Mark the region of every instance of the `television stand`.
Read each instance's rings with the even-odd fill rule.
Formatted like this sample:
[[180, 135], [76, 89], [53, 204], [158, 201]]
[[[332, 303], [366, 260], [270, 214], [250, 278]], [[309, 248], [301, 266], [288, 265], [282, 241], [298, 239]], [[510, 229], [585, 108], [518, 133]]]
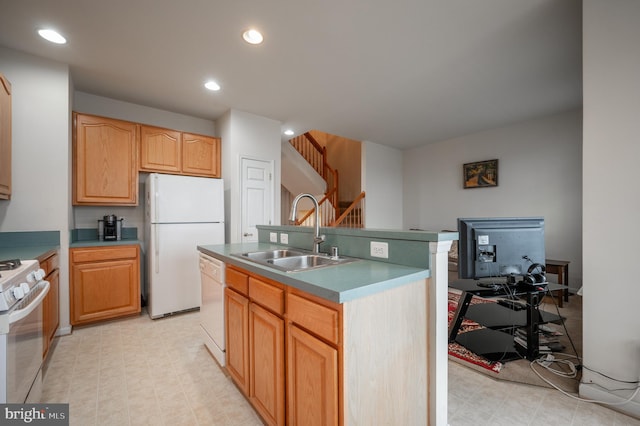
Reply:
[[[493, 361], [505, 361], [523, 358], [531, 360], [536, 359], [539, 355], [539, 325], [548, 322], [563, 321], [560, 316], [537, 309], [541, 299], [547, 291], [555, 291], [563, 287], [549, 282], [545, 287], [522, 285], [504, 285], [490, 288], [478, 286], [479, 280], [457, 280], [450, 283], [451, 287], [462, 291], [458, 305], [449, 327], [448, 341], [458, 343], [475, 353]], [[475, 296], [485, 298], [520, 296], [525, 298], [526, 304], [526, 310], [516, 311], [496, 303], [470, 306], [471, 299]], [[466, 332], [461, 334], [458, 333], [464, 318], [475, 321], [486, 328]], [[523, 328], [526, 336], [525, 347], [514, 339], [515, 329]]]

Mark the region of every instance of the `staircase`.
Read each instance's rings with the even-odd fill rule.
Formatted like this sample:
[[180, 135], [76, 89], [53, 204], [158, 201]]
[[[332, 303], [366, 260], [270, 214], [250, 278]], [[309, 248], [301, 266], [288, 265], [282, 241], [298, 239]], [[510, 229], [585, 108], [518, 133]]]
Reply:
[[[363, 228], [363, 210], [365, 193], [363, 192], [352, 202], [338, 201], [339, 178], [338, 171], [332, 168], [327, 162], [327, 156], [326, 147], [320, 146], [311, 133], [307, 132], [288, 141], [307, 162], [326, 182], [326, 188], [323, 199], [319, 200], [320, 226], [329, 227], [340, 227]], [[315, 209], [310, 209], [303, 217], [296, 221], [296, 224], [303, 224], [311, 226], [308, 222]]]
[[[340, 220], [337, 226], [353, 228], [363, 228], [363, 203], [356, 200], [351, 202], [345, 201], [340, 201], [338, 206], [339, 214], [338, 219]], [[362, 198], [364, 198], [364, 192], [361, 192]]]

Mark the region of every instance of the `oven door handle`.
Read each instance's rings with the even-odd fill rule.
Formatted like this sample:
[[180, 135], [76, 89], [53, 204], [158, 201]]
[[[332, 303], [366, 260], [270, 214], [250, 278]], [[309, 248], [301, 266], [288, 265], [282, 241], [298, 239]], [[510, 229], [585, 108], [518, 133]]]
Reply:
[[44, 283], [44, 287], [42, 291], [26, 306], [22, 309], [16, 310], [9, 315], [9, 325], [19, 321], [27, 316], [37, 308], [40, 303], [48, 293], [50, 286], [50, 282], [42, 280], [41, 283]]

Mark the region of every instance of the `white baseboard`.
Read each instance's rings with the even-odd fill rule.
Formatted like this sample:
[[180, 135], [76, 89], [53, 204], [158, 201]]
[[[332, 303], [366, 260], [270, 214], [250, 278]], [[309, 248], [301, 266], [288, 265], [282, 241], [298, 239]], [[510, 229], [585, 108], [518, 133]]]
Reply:
[[[619, 403], [626, 400], [629, 397], [624, 397], [607, 391], [593, 384], [585, 383], [581, 383], [579, 387], [579, 394], [581, 398], [612, 403]], [[603, 405], [614, 410], [640, 419], [640, 394], [638, 394], [635, 399], [624, 404], [618, 405]], [[630, 396], [634, 390], [626, 391], [626, 394]]]
[[72, 330], [72, 327], [70, 326], [65, 326], [67, 327], [62, 327], [58, 328], [57, 333], [56, 331], [56, 336], [60, 336], [67, 335], [71, 334]]

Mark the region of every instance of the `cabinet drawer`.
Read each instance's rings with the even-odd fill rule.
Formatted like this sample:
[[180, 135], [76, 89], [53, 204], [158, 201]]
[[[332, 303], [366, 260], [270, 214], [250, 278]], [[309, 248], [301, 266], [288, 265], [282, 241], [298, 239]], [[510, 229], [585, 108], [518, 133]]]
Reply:
[[251, 277], [249, 279], [249, 295], [251, 300], [261, 305], [277, 314], [282, 315], [284, 314], [284, 290], [283, 286], [277, 286], [255, 278]]
[[45, 272], [45, 276], [49, 275], [52, 271], [59, 268], [59, 258], [58, 254], [53, 254], [55, 255], [50, 256], [41, 262], [39, 262], [40, 264], [40, 268], [44, 270]]
[[115, 246], [111, 247], [76, 248], [71, 250], [71, 259], [73, 263], [78, 263], [108, 260], [136, 258], [138, 255], [138, 246]]
[[228, 286], [245, 295], [248, 295], [248, 283], [249, 279], [248, 275], [238, 270], [231, 267], [227, 267], [226, 270], [226, 278], [225, 278], [227, 286]]
[[339, 322], [340, 316], [338, 311], [293, 293], [287, 293], [287, 308], [289, 320], [297, 324], [324, 339], [335, 344], [339, 344]]

